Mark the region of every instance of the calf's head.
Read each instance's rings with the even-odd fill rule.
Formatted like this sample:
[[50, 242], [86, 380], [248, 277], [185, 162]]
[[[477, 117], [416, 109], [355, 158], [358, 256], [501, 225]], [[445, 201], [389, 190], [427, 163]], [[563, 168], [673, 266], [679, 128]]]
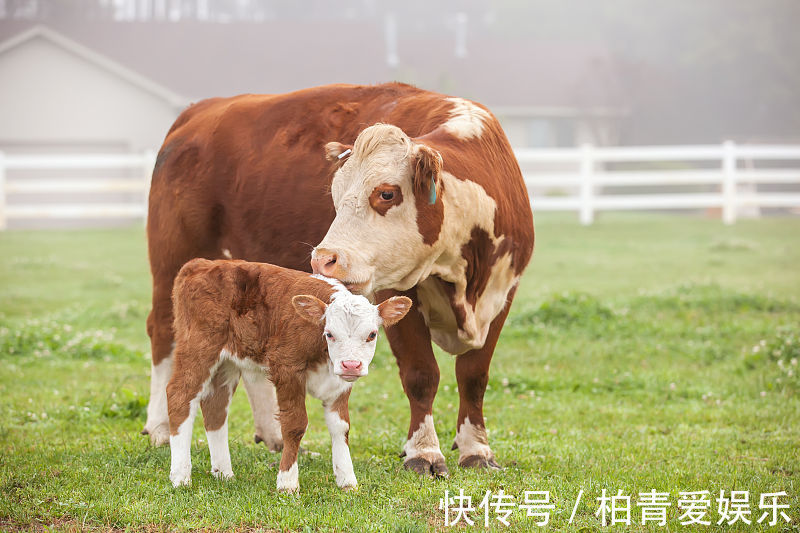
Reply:
[[389, 298], [377, 306], [373, 305], [363, 296], [352, 294], [346, 291], [336, 291], [330, 305], [311, 295], [297, 295], [291, 301], [297, 313], [310, 323], [323, 326], [323, 331], [328, 347], [328, 353], [335, 374], [350, 382], [368, 374], [368, 367], [374, 356], [378, 329], [381, 325], [388, 327], [402, 319], [411, 307], [412, 303], [409, 298], [402, 296]]
[[311, 267], [315, 273], [339, 279], [353, 292], [365, 294], [387, 288], [405, 290], [419, 283], [425, 270], [433, 261], [431, 247], [438, 237], [443, 215], [441, 170], [442, 162], [440, 154], [424, 143], [412, 140], [398, 127], [385, 124], [376, 124], [361, 131], [352, 148], [335, 141], [326, 145], [326, 156], [339, 164], [331, 185], [331, 190], [336, 216], [326, 235], [312, 253]]

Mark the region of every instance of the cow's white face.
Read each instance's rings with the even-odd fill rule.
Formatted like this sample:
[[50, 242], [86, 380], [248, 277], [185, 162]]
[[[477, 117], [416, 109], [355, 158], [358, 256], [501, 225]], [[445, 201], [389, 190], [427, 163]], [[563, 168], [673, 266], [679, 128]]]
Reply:
[[[404, 290], [416, 285], [429, 270], [433, 260], [430, 243], [426, 244], [420, 229], [420, 209], [436, 203], [433, 191], [440, 184], [441, 156], [426, 145], [412, 142], [398, 127], [378, 123], [364, 130], [358, 137], [352, 150], [334, 176], [331, 188], [336, 217], [323, 240], [312, 253], [312, 267], [315, 272], [338, 279], [354, 292], [365, 294], [387, 288]], [[348, 147], [339, 143], [330, 143], [325, 147], [329, 158], [334, 160], [339, 156], [347, 153]]]
[[345, 290], [338, 290], [329, 305], [313, 296], [307, 295], [296, 295], [291, 302], [299, 315], [310, 322], [324, 325], [324, 335], [327, 343], [329, 357], [334, 374], [347, 381], [353, 381], [368, 374], [368, 368], [374, 356], [378, 331], [381, 325], [388, 327], [402, 319], [411, 307], [412, 303], [408, 297], [393, 297], [376, 306], [371, 304], [364, 296], [352, 294]]

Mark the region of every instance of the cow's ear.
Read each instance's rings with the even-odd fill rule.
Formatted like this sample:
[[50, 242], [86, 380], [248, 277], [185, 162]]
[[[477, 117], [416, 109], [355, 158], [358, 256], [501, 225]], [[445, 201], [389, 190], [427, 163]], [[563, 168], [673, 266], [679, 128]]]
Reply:
[[330, 142], [325, 145], [325, 151], [326, 157], [329, 161], [336, 162], [340, 164], [344, 162], [352, 153], [353, 145], [347, 145], [337, 142]]
[[315, 325], [319, 324], [322, 320], [327, 307], [326, 303], [311, 295], [297, 295], [292, 298], [292, 304], [298, 315], [307, 321]]
[[428, 204], [435, 204], [441, 184], [440, 176], [442, 168], [442, 158], [439, 152], [431, 148], [424, 144], [416, 144], [415, 149], [415, 160], [413, 182], [415, 195], [421, 195], [428, 200]]
[[412, 301], [410, 298], [403, 296], [395, 296], [384, 301], [378, 305], [378, 310], [384, 326], [388, 327], [393, 325], [400, 321], [408, 312], [412, 305]]

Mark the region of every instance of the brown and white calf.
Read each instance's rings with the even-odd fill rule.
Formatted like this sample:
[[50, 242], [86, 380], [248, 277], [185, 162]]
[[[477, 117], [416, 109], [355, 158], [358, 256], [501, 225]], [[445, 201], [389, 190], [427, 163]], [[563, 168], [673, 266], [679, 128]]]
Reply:
[[338, 487], [349, 488], [357, 485], [348, 446], [349, 420], [348, 401], [353, 381], [366, 374], [374, 354], [378, 327], [391, 325], [402, 319], [411, 307], [411, 299], [395, 296], [374, 307], [365, 297], [351, 293], [335, 280], [261, 263], [196, 259], [185, 264], [176, 278], [173, 296], [176, 341], [173, 372], [167, 387], [167, 402], [170, 432], [171, 460], [170, 478], [174, 486], [190, 484], [191, 475], [190, 449], [193, 423], [199, 406], [202, 410], [214, 477], [233, 477], [228, 445], [227, 413], [230, 400], [241, 377], [246, 382], [273, 382], [276, 391], [283, 448], [277, 483], [278, 490], [293, 491], [299, 489], [297, 462], [299, 445], [308, 423], [305, 407], [306, 391], [322, 401], [332, 444], [333, 469]]

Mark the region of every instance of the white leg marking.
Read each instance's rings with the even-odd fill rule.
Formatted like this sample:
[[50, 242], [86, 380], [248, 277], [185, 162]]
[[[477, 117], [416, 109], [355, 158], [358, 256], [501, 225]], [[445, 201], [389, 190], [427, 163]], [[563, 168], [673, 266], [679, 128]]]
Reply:
[[229, 448], [227, 418], [220, 429], [206, 432], [211, 461], [211, 472], [214, 477], [224, 479], [228, 479], [234, 476], [232, 469]]
[[349, 428], [349, 424], [341, 418], [336, 411], [330, 411], [326, 408], [325, 415], [325, 419], [331, 437], [332, 447], [332, 457], [333, 469], [337, 484], [341, 488], [353, 488], [357, 487], [357, 481], [355, 476], [349, 448], [345, 436]]
[[439, 441], [435, 429], [432, 415], [425, 415], [424, 420], [406, 443], [404, 447], [404, 451], [406, 455], [406, 461], [416, 457], [422, 457], [432, 463], [439, 459], [444, 461], [444, 457], [440, 450]]
[[455, 441], [459, 450], [459, 463], [463, 459], [472, 456], [478, 456], [486, 458], [488, 460], [494, 460], [494, 456], [488, 443], [488, 439], [484, 427], [476, 426], [470, 422], [469, 417], [466, 417], [461, 425], [458, 429]]
[[293, 492], [299, 490], [298, 471], [298, 466], [296, 460], [288, 471], [279, 471], [277, 478], [277, 489], [280, 491], [284, 491]]
[[266, 374], [262, 371], [243, 371], [242, 376], [254, 419], [256, 437], [265, 443], [271, 451], [279, 451], [282, 447], [282, 437], [280, 424], [277, 418], [279, 410], [274, 386], [267, 378]]
[[169, 427], [169, 420], [167, 408], [167, 403], [166, 388], [172, 373], [172, 354], [157, 365], [151, 364], [150, 398], [147, 409], [147, 421], [144, 429], [149, 434], [151, 443], [156, 446], [166, 445], [170, 440]]
[[170, 479], [174, 487], [185, 485], [189, 485], [191, 481], [191, 444], [193, 424], [199, 405], [199, 396], [190, 401], [189, 414], [185, 421], [180, 424], [176, 435], [170, 435], [169, 439], [171, 451], [171, 458]]

